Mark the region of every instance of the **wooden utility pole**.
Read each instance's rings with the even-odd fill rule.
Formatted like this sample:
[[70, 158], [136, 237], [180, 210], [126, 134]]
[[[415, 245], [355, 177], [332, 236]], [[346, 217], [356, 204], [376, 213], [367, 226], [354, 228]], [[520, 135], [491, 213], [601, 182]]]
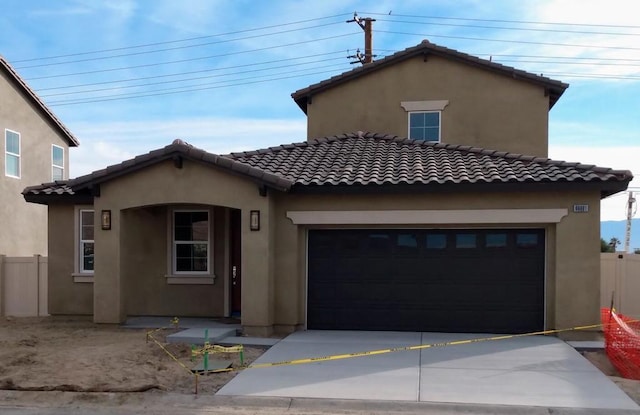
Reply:
[[[376, 55], [373, 54], [372, 40], [373, 38], [373, 23], [375, 19], [367, 17], [368, 18], [360, 18], [355, 11], [353, 19], [346, 21], [348, 23], [356, 22], [360, 26], [364, 32], [365, 38], [365, 51], [363, 56], [358, 49], [357, 54], [348, 57], [357, 59], [359, 63], [363, 64], [371, 63]], [[357, 63], [356, 61], [351, 63]]]
[[633, 191], [629, 191], [628, 194], [627, 212], [626, 229], [625, 236], [624, 253], [630, 253], [630, 247], [631, 229], [633, 214], [633, 209], [635, 201], [636, 201], [634, 197]]

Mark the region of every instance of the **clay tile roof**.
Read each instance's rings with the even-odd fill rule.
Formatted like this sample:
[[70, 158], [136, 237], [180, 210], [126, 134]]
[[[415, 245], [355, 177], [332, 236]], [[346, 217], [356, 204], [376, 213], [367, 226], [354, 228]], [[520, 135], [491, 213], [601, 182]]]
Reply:
[[[342, 186], [415, 185], [450, 185], [492, 183], [591, 183], [600, 186], [605, 196], [625, 189], [633, 177], [631, 172], [518, 154], [499, 152], [480, 148], [435, 143], [377, 134], [359, 132], [257, 150], [220, 155], [209, 153], [180, 141], [165, 147], [75, 179], [28, 187], [22, 192], [27, 200], [43, 203], [42, 196], [59, 195], [72, 195], [89, 190], [92, 186], [165, 160], [179, 161], [183, 158], [201, 162], [239, 174], [278, 190], [287, 191], [303, 188]], [[605, 184], [609, 185], [605, 193]]]
[[39, 203], [45, 202], [42, 198], [53, 195], [73, 195], [85, 192], [94, 186], [163, 161], [172, 160], [179, 162], [183, 158], [198, 161], [243, 175], [279, 190], [288, 190], [293, 183], [266, 170], [259, 169], [247, 164], [240, 163], [230, 158], [210, 153], [179, 140], [175, 140], [170, 145], [105, 168], [70, 180], [43, 184], [24, 188], [23, 194], [27, 200]]
[[417, 56], [427, 56], [431, 54], [499, 73], [512, 78], [536, 84], [546, 88], [549, 94], [549, 108], [553, 107], [568, 86], [568, 84], [555, 80], [477, 57], [452, 49], [434, 44], [424, 39], [420, 44], [395, 53], [376, 61], [353, 69], [294, 92], [291, 95], [300, 108], [306, 113], [309, 100], [313, 95], [365, 75]]
[[236, 161], [278, 175], [294, 182], [294, 186], [409, 184], [429, 185], [433, 184], [488, 183], [565, 182], [615, 182], [628, 183], [633, 177], [630, 171], [616, 170], [525, 155], [500, 152], [485, 149], [428, 142], [369, 133], [363, 134], [358, 133], [319, 139], [287, 146], [272, 148], [265, 151], [233, 153], [226, 156]]
[[27, 84], [18, 74], [14, 68], [0, 55], [0, 71], [4, 72], [8, 77], [17, 87], [23, 91], [26, 96], [35, 106], [39, 110], [67, 140], [69, 145], [73, 147], [78, 146], [79, 142], [75, 136], [70, 131], [56, 116], [44, 103], [41, 99]]

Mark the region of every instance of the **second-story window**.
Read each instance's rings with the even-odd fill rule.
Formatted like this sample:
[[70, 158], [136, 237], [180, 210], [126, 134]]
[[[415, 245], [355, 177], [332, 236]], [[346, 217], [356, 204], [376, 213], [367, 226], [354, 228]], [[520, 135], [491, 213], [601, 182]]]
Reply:
[[421, 111], [419, 112], [409, 112], [409, 138], [418, 140], [433, 141], [440, 141], [440, 111]]
[[64, 148], [56, 145], [52, 145], [52, 181], [60, 180], [64, 179]]
[[11, 177], [20, 178], [21, 167], [20, 148], [20, 133], [6, 129], [5, 132], [5, 175]]
[[447, 100], [427, 100], [425, 101], [403, 101], [399, 104], [408, 113], [408, 137], [412, 139], [439, 142], [443, 142], [442, 123], [441, 119], [445, 109], [450, 102]]

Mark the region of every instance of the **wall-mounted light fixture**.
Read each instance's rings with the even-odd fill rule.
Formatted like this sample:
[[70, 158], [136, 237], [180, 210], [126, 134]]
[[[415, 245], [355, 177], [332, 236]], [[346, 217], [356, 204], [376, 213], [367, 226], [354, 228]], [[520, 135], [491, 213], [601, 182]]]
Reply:
[[260, 230], [260, 211], [258, 210], [251, 210], [250, 213], [250, 230], [252, 231], [256, 231]]
[[101, 215], [101, 226], [102, 230], [110, 230], [111, 228], [111, 210], [102, 210]]

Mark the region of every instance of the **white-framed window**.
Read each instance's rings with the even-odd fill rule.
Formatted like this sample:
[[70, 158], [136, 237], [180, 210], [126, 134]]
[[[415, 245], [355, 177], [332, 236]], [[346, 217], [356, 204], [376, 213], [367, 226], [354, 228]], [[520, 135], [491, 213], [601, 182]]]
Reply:
[[21, 174], [21, 140], [20, 133], [5, 128], [5, 175], [9, 177], [20, 178]]
[[56, 145], [52, 143], [52, 181], [64, 180], [64, 148]]
[[408, 127], [407, 136], [412, 139], [438, 142], [442, 142], [442, 131], [441, 120], [443, 111], [449, 104], [449, 100], [429, 100], [425, 101], [403, 101], [399, 104], [408, 114]]
[[95, 247], [94, 236], [94, 210], [90, 209], [79, 209], [78, 214], [78, 270], [80, 274], [93, 274], [94, 270]]
[[177, 209], [172, 211], [172, 272], [177, 275], [182, 274], [210, 274], [210, 260], [211, 252], [210, 248], [211, 228], [211, 215], [209, 210], [201, 209]]
[[441, 128], [440, 123], [440, 111], [420, 111], [418, 112], [409, 112], [409, 138], [418, 140], [433, 141], [440, 142], [440, 132]]

